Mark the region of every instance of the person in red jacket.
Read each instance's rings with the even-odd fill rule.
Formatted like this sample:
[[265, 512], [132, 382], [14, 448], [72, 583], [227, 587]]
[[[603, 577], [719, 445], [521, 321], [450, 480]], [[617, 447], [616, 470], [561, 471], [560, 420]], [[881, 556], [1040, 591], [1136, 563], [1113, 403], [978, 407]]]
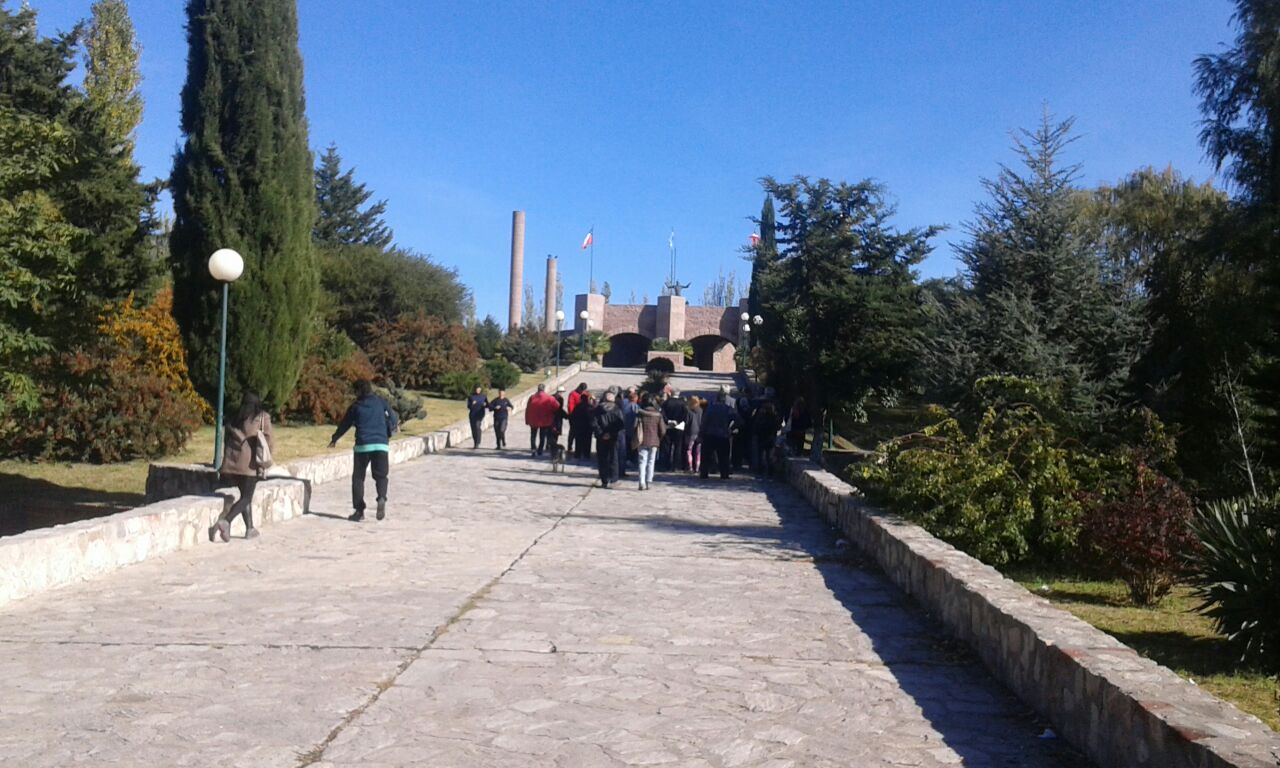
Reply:
[[581, 382], [567, 397], [565, 410], [566, 414], [570, 417], [569, 421], [570, 425], [568, 441], [566, 447], [566, 452], [570, 454], [574, 454], [574, 448], [581, 435], [579, 431], [575, 425], [576, 421], [572, 418], [573, 413], [582, 399], [588, 388], [587, 383]]
[[530, 429], [530, 436], [531, 456], [541, 456], [548, 447], [547, 442], [553, 425], [555, 414], [559, 409], [559, 403], [545, 391], [545, 384], [539, 384], [536, 392], [530, 399], [526, 407], [525, 416], [525, 423]]

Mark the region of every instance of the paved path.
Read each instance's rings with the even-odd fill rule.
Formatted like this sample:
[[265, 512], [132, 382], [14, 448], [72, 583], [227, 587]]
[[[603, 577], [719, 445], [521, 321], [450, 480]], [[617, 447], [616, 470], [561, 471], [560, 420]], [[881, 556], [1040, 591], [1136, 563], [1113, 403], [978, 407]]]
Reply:
[[[395, 467], [389, 519], [349, 524], [344, 483], [318, 487], [311, 516], [266, 530], [259, 540], [196, 548], [10, 606], [0, 614], [0, 766], [431, 766], [932, 766], [1079, 766], [1057, 741], [1036, 739], [1041, 727], [882, 578], [856, 561], [794, 493], [779, 484], [662, 478], [652, 491], [593, 489], [585, 466], [554, 476], [524, 453], [466, 449]], [[517, 430], [510, 445], [527, 444]]]

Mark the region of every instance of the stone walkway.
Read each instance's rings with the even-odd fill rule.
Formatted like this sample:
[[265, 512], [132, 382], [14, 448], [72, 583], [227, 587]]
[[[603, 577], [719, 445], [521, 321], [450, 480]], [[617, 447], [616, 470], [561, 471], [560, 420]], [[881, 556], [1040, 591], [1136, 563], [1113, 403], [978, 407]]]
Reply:
[[[663, 477], [652, 491], [593, 488], [586, 466], [556, 476], [524, 452], [463, 449], [393, 468], [391, 513], [386, 521], [349, 524], [345, 483], [319, 487], [307, 518], [266, 529], [261, 539], [198, 548], [15, 604], [0, 613], [0, 766], [45, 766], [513, 766], [1077, 766], [1085, 764], [1058, 741], [1036, 738], [1043, 727], [875, 572], [860, 564], [789, 488], [743, 478], [722, 482]], [[527, 446], [527, 436], [516, 428], [509, 444]]]

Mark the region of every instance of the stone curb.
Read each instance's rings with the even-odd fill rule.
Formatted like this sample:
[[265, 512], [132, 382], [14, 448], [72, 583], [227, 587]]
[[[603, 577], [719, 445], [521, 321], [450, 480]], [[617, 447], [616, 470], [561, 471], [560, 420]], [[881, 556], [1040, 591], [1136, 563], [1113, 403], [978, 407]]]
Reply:
[[[218, 488], [215, 474], [206, 466], [152, 464], [147, 481], [148, 505], [111, 515], [0, 538], [0, 608], [13, 601], [74, 582], [97, 578], [123, 567], [208, 542], [208, 527], [239, 496], [235, 488]], [[292, 461], [284, 465], [290, 476], [270, 476], [259, 484], [254, 497], [253, 512], [256, 525], [268, 525], [300, 516], [308, 511], [312, 485], [352, 476], [353, 454], [347, 452]], [[396, 464], [459, 445], [470, 438], [470, 425], [463, 420], [430, 434], [397, 440], [391, 444], [391, 463]], [[582, 364], [576, 363], [563, 369], [560, 376], [547, 382], [552, 388], [581, 373]], [[537, 387], [512, 398], [517, 413], [522, 411]], [[233, 536], [243, 536], [243, 522], [233, 523]]]
[[790, 458], [786, 466], [789, 482], [856, 546], [879, 563], [887, 577], [975, 651], [988, 669], [1020, 698], [1052, 723], [1059, 734], [1103, 767], [1149, 766], [1153, 768], [1275, 768], [1280, 765], [1280, 736], [1256, 718], [1211, 695], [1097, 629], [1024, 589], [995, 570], [936, 538], [922, 528], [867, 505], [855, 488], [804, 459]]

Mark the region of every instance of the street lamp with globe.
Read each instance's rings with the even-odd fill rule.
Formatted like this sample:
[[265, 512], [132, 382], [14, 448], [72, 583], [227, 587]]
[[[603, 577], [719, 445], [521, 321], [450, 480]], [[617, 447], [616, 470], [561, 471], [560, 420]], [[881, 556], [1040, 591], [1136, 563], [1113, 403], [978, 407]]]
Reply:
[[219, 368], [216, 427], [215, 436], [214, 471], [220, 471], [222, 463], [226, 350], [226, 341], [228, 317], [229, 285], [240, 277], [244, 268], [244, 261], [239, 253], [229, 248], [216, 250], [209, 258], [208, 267], [211, 276], [222, 284], [221, 318]]
[[556, 376], [558, 380], [560, 372], [561, 342], [561, 330], [563, 322], [565, 318], [565, 313], [561, 310], [555, 311], [556, 329]]

